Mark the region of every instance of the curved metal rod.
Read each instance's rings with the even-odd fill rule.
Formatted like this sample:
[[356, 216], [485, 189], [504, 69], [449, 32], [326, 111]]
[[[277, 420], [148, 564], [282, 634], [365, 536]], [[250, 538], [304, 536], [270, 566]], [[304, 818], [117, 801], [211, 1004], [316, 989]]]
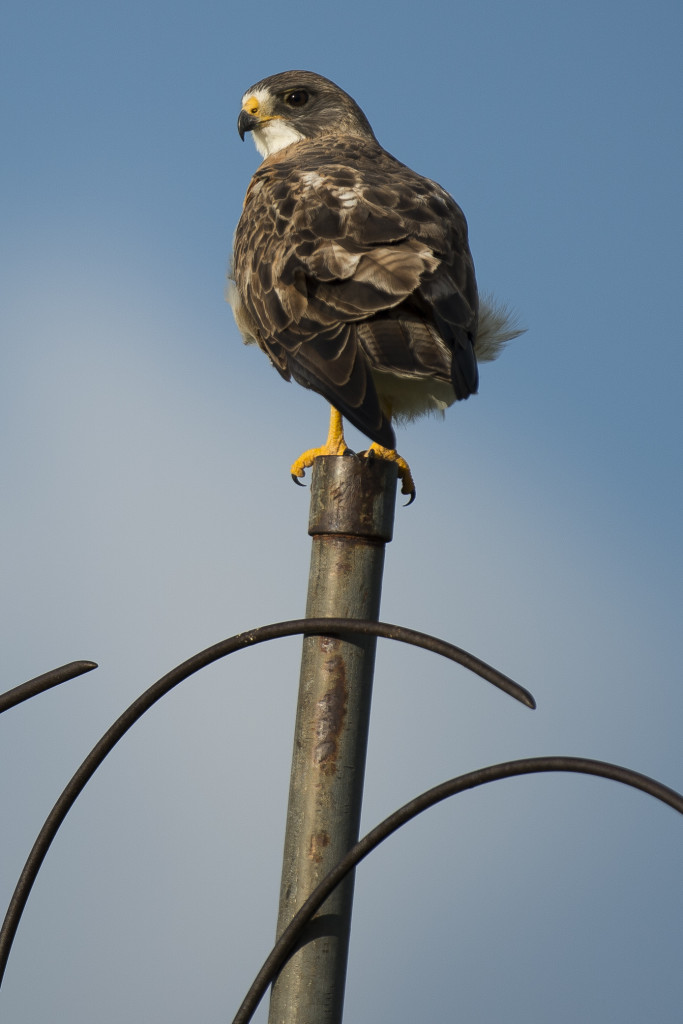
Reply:
[[98, 667], [94, 662], [81, 660], [72, 662], [40, 675], [7, 691], [0, 695], [0, 714], [5, 711], [30, 698], [46, 690], [94, 669]]
[[387, 838], [409, 821], [436, 804], [463, 791], [506, 778], [544, 772], [571, 772], [599, 776], [619, 782], [647, 793], [683, 814], [683, 795], [646, 776], [624, 767], [597, 760], [564, 756], [547, 756], [510, 761], [483, 768], [449, 780], [423, 793], [390, 815], [355, 845], [313, 891], [281, 935], [263, 965], [231, 1024], [248, 1024], [267, 989], [302, 938], [302, 933], [319, 908], [349, 872]]
[[102, 737], [84, 760], [63, 791], [47, 818], [27, 859], [9, 905], [0, 933], [0, 985], [18, 925], [39, 869], [56, 834], [71, 807], [103, 760], [133, 724], [162, 697], [178, 684], [204, 667], [236, 651], [270, 640], [299, 634], [312, 635], [343, 635], [364, 634], [393, 639], [412, 644], [445, 656], [471, 670], [531, 708], [535, 707], [534, 696], [509, 678], [460, 648], [428, 635], [399, 626], [362, 620], [335, 618], [312, 618], [276, 623], [238, 634], [203, 650], [163, 676], [131, 704]]

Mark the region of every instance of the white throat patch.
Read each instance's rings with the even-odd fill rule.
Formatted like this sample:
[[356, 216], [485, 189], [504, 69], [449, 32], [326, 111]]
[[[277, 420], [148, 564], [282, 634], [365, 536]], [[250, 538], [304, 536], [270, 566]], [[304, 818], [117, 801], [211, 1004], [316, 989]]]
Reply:
[[252, 131], [254, 143], [258, 151], [264, 158], [304, 138], [301, 133], [279, 118], [275, 118]]

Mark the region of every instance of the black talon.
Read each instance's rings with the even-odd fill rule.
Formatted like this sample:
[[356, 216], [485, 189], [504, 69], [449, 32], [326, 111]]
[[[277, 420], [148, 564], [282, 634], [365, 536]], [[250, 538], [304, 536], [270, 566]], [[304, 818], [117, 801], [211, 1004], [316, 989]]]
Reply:
[[307, 486], [296, 476], [296, 475], [292, 473], [291, 478], [296, 485], [303, 487]]

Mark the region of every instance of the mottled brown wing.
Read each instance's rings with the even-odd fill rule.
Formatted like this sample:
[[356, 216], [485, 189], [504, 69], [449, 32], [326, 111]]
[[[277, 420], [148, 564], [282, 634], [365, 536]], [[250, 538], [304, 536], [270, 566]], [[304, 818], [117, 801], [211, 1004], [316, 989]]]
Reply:
[[393, 433], [377, 397], [371, 369], [403, 378], [434, 378], [452, 385], [456, 398], [465, 398], [477, 389], [477, 370], [473, 347], [477, 322], [477, 292], [464, 215], [444, 190], [393, 159], [374, 142], [348, 138], [343, 140], [303, 142], [266, 160], [253, 177], [235, 238], [234, 267], [236, 286], [260, 344], [281, 374], [319, 392], [370, 438], [393, 448]]

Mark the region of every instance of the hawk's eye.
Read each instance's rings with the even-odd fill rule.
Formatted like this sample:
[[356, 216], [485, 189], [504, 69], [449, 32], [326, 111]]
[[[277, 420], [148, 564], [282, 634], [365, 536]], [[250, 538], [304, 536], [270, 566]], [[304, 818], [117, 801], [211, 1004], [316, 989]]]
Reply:
[[297, 108], [302, 107], [307, 103], [309, 96], [307, 92], [302, 89], [288, 91], [284, 96], [285, 103], [289, 106]]

